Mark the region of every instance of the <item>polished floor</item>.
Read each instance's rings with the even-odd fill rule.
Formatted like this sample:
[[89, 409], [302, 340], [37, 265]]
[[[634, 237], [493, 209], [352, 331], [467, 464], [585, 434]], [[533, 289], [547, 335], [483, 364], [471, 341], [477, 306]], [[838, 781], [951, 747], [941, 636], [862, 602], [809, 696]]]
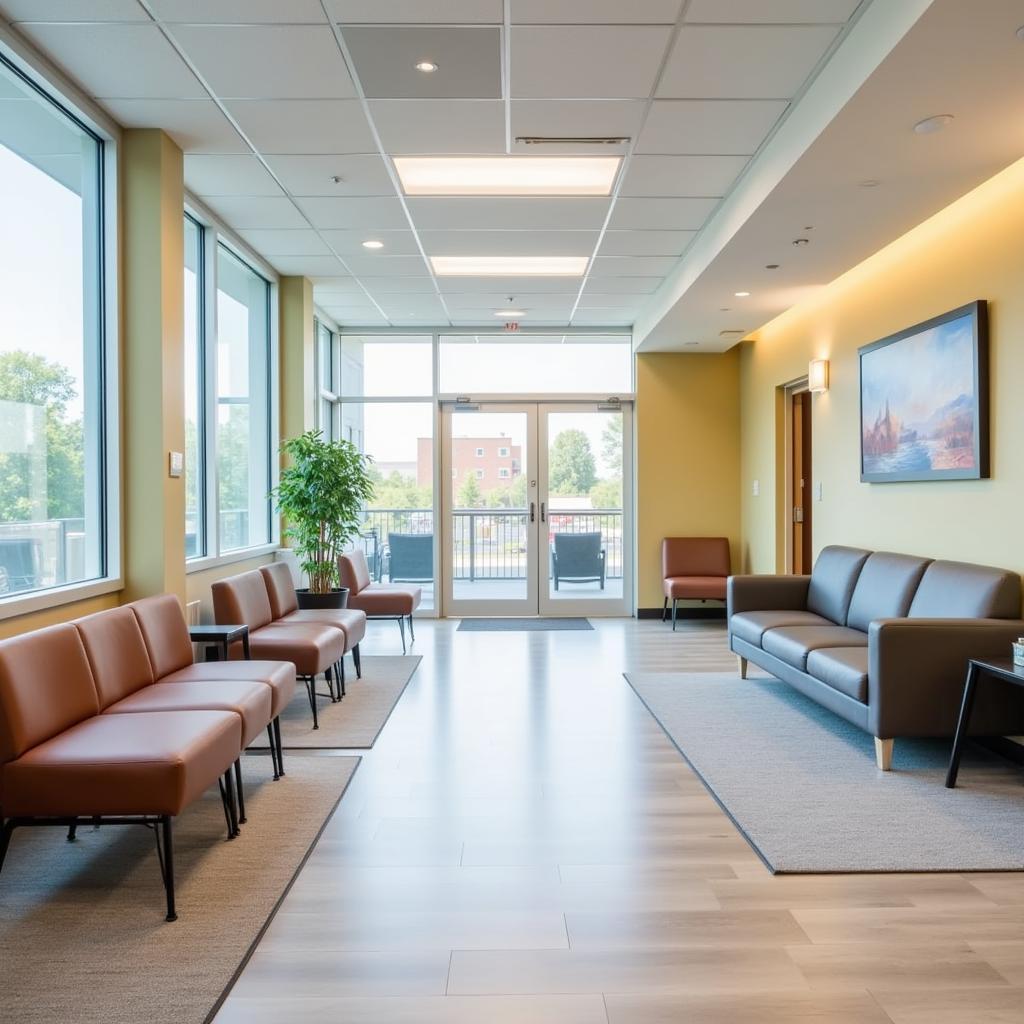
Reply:
[[[456, 622], [418, 622], [415, 650], [424, 660], [217, 1018], [218, 1024], [358, 1021], [364, 1024], [759, 1024], [812, 1021], [833, 1024], [990, 1024], [1024, 1021], [1024, 874], [771, 876], [622, 679], [622, 671], [722, 670], [732, 667], [720, 626], [686, 623], [674, 635], [661, 623], [594, 619], [595, 632], [456, 633]], [[399, 633], [378, 622], [364, 645], [367, 653], [391, 653]]]

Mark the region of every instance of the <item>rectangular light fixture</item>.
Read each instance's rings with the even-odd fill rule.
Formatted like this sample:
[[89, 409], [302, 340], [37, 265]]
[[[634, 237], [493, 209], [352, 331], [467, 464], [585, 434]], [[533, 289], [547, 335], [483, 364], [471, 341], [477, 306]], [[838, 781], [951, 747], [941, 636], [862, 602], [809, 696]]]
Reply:
[[610, 196], [622, 157], [550, 157], [502, 156], [498, 157], [395, 157], [394, 163], [406, 196]]
[[823, 393], [829, 391], [829, 361], [825, 359], [814, 359], [809, 362], [808, 371], [808, 389], [813, 393]]
[[436, 276], [477, 276], [481, 277], [544, 276], [582, 277], [585, 272], [589, 257], [583, 256], [432, 256], [431, 263]]

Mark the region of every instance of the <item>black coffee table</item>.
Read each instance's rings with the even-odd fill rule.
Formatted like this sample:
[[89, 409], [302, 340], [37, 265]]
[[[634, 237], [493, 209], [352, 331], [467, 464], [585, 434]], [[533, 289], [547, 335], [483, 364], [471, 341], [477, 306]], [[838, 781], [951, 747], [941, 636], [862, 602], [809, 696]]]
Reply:
[[969, 661], [961, 708], [945, 784], [947, 788], [955, 788], [963, 744], [967, 734], [978, 682], [983, 676], [991, 676], [1024, 688], [1024, 667], [1014, 665], [1011, 657], [986, 659], [973, 659]]
[[249, 628], [245, 623], [240, 625], [194, 625], [189, 627], [189, 636], [193, 643], [207, 645], [207, 660], [218, 660], [209, 656], [217, 654], [217, 649], [208, 645], [219, 645], [225, 661], [229, 660], [230, 645], [240, 639], [243, 646], [243, 652], [246, 659], [250, 659]]

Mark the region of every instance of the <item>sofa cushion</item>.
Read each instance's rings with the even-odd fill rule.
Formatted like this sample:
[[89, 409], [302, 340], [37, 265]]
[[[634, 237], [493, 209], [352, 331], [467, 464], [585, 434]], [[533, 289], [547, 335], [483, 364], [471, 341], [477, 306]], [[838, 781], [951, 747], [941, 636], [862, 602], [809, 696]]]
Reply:
[[193, 663], [193, 649], [188, 628], [178, 598], [170, 594], [163, 594], [140, 599], [127, 605], [135, 615], [144, 638], [155, 678], [159, 678]]
[[839, 625], [845, 625], [851, 598], [861, 570], [870, 553], [866, 550], [839, 546], [828, 546], [821, 551], [813, 568], [808, 589], [807, 609]]
[[410, 615], [420, 604], [422, 591], [420, 587], [385, 584], [372, 584], [349, 598], [349, 606], [362, 610], [369, 616], [389, 616]]
[[914, 556], [884, 552], [874, 552], [866, 560], [858, 578], [849, 607], [846, 625], [866, 632], [873, 619], [906, 617], [916, 590], [931, 560]]
[[662, 564], [663, 578], [680, 577], [728, 577], [731, 569], [729, 540], [725, 538], [707, 537], [677, 537], [664, 539], [662, 543]]
[[669, 577], [664, 580], [664, 592], [667, 597], [674, 600], [683, 599], [709, 599], [726, 600], [726, 591], [727, 577], [721, 576], [690, 576], [686, 577]]
[[762, 638], [762, 649], [801, 671], [806, 671], [807, 657], [812, 650], [834, 647], [867, 647], [868, 641], [867, 634], [847, 627], [829, 625], [825, 626], [802, 626], [782, 627], [767, 631]]
[[231, 680], [256, 681], [270, 688], [272, 695], [271, 713], [275, 717], [287, 706], [296, 689], [296, 671], [293, 663], [284, 661], [243, 660], [194, 663], [165, 677], [160, 681], [168, 683]]
[[140, 689], [153, 683], [154, 677], [147, 647], [136, 616], [130, 607], [117, 607], [74, 620], [91, 666], [101, 710]]
[[283, 561], [259, 567], [264, 579], [274, 620], [284, 617], [298, 608], [298, 600], [295, 586], [289, 566]]
[[868, 702], [868, 673], [869, 651], [868, 647], [853, 647], [823, 648], [810, 651], [807, 660], [807, 670], [809, 674], [838, 691], [864, 704]]
[[1018, 618], [1021, 610], [1021, 580], [1018, 574], [999, 568], [949, 561], [935, 561], [927, 568], [914, 596], [909, 612], [910, 618]]
[[345, 651], [349, 651], [361, 641], [365, 635], [367, 621], [365, 612], [355, 609], [300, 609], [291, 612], [275, 622], [286, 625], [296, 623], [328, 625], [338, 628], [344, 633], [346, 642]]
[[834, 625], [828, 620], [811, 612], [795, 610], [773, 610], [744, 612], [735, 614], [730, 618], [729, 625], [730, 633], [760, 648], [764, 632], [768, 630], [786, 626], [805, 626], [810, 625], [825, 626]]
[[211, 586], [215, 621], [219, 624], [247, 624], [252, 631], [272, 622], [273, 614], [264, 576], [256, 570], [213, 582]]
[[[282, 622], [269, 625], [250, 633], [251, 654], [256, 658], [271, 661], [290, 661], [299, 675], [315, 676], [329, 668], [344, 655], [345, 637], [341, 630], [334, 627], [308, 623], [286, 624]], [[232, 657], [242, 658], [242, 644], [238, 642], [232, 646]]]

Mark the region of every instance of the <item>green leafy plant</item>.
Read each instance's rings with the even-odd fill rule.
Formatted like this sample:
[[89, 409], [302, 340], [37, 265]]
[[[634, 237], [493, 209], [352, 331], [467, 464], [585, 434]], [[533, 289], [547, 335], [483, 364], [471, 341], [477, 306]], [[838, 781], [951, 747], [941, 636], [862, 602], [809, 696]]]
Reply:
[[337, 559], [349, 542], [360, 533], [362, 511], [372, 499], [374, 490], [367, 457], [348, 441], [323, 441], [320, 431], [311, 431], [283, 443], [281, 450], [288, 458], [288, 463], [281, 471], [279, 483], [272, 493], [277, 508], [286, 520], [285, 536], [294, 542], [301, 568], [308, 576], [311, 593], [328, 594], [338, 579]]

